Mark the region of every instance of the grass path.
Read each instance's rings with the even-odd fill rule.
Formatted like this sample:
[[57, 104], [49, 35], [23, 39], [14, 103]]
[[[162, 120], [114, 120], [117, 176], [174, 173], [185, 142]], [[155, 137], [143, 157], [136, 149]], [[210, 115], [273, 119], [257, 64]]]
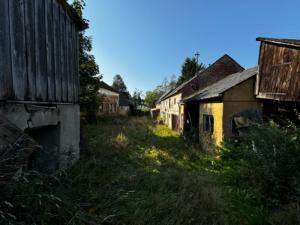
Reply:
[[86, 159], [83, 158], [81, 164], [74, 173], [79, 175], [75, 181], [87, 194], [94, 204], [88, 211], [99, 215], [110, 224], [135, 224], [139, 225], [150, 224], [224, 224], [222, 201], [203, 168], [210, 167], [204, 164], [209, 162], [200, 151], [190, 147], [177, 133], [163, 126], [154, 126], [148, 121], [142, 118], [135, 118], [125, 121], [104, 122], [99, 125], [86, 126], [84, 132], [88, 150], [85, 154]]
[[[80, 160], [71, 170], [52, 176], [45, 177], [40, 174], [26, 174], [15, 182], [0, 190], [0, 224], [87, 225], [219, 225], [251, 224], [264, 225], [265, 213], [248, 189], [240, 186], [234, 179], [226, 179], [226, 171], [231, 166], [207, 155], [184, 140], [175, 132], [162, 125], [155, 125], [149, 120], [145, 118], [131, 118], [129, 119], [115, 119], [107, 121], [102, 121], [95, 125], [85, 125], [82, 131], [84, 140]], [[3, 223], [7, 220], [11, 223]]]
[[130, 225], [155, 224], [173, 225], [178, 224], [224, 224], [224, 207], [218, 191], [213, 184], [213, 179], [206, 170], [213, 167], [209, 165], [212, 161], [198, 150], [191, 147], [175, 132], [162, 125], [154, 126], [148, 120], [141, 118], [135, 118], [124, 121], [104, 122], [99, 125], [86, 126], [84, 131], [86, 143], [89, 143], [81, 163], [73, 173], [78, 175], [73, 184], [78, 183], [91, 202], [90, 212], [99, 216], [109, 224], [126, 224]]

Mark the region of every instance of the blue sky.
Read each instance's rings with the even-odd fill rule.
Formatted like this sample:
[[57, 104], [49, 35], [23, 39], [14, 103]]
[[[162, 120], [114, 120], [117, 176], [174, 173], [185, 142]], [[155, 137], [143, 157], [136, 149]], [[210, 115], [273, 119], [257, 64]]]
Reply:
[[196, 51], [201, 52], [200, 61], [206, 64], [212, 63], [226, 52], [246, 68], [256, 65], [258, 60], [259, 44], [255, 39], [259, 36], [282, 38], [300, 38], [300, 1], [258, 0], [245, 1], [239, 0], [150, 0], [86, 0], [87, 4], [84, 15], [90, 22], [90, 29], [86, 32], [93, 37], [93, 52], [104, 76], [103, 80], [109, 84], [113, 83], [112, 79], [115, 74], [121, 74], [130, 92], [137, 88], [143, 91], [151, 90], [161, 83], [165, 77], [180, 74], [181, 66], [186, 57], [193, 56]]

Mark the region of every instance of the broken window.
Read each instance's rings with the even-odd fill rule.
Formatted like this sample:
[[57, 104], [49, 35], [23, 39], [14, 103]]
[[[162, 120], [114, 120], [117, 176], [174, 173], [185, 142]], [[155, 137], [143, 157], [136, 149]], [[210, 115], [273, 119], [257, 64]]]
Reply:
[[211, 115], [203, 115], [203, 131], [206, 132], [211, 133], [211, 135], [214, 131], [214, 117]]

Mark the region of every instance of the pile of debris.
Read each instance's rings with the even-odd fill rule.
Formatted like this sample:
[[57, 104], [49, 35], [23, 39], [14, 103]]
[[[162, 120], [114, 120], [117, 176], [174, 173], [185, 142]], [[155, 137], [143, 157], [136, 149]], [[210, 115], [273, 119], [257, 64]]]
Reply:
[[6, 119], [2, 115], [0, 118], [0, 185], [4, 184], [11, 180], [16, 174], [19, 171], [34, 168], [34, 160], [32, 160], [35, 153], [41, 150], [42, 148], [38, 143], [20, 129]]

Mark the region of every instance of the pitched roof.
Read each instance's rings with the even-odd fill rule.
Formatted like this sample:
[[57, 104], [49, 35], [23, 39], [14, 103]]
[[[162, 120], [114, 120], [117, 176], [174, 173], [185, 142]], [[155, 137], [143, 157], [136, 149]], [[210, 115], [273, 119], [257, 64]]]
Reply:
[[109, 85], [102, 81], [100, 83], [100, 88], [102, 88], [116, 93], [120, 93], [119, 92]]
[[251, 68], [228, 76], [221, 80], [205, 88], [186, 98], [182, 100], [184, 102], [197, 101], [209, 99], [214, 98], [221, 97], [224, 92], [239, 84], [248, 79], [258, 74], [258, 66], [255, 67]]
[[269, 38], [259, 37], [255, 39], [258, 41], [269, 43], [283, 45], [295, 47], [300, 47], [300, 40], [294, 39], [283, 39]]
[[167, 90], [157, 101], [157, 103], [161, 102], [165, 97], [166, 96], [172, 91], [175, 89], [170, 88], [172, 89]]
[[170, 97], [176, 94], [180, 93], [181, 90], [195, 79], [198, 79], [197, 83], [199, 87], [198, 86], [198, 90], [203, 88], [219, 80], [223, 77], [225, 73], [224, 68], [220, 68], [220, 65], [229, 65], [235, 67], [236, 70], [233, 72], [244, 70], [244, 68], [231, 57], [229, 55], [225, 54], [203, 71], [200, 72], [196, 75], [187, 81], [180, 85], [172, 91], [163, 97], [162, 99], [165, 99]]

